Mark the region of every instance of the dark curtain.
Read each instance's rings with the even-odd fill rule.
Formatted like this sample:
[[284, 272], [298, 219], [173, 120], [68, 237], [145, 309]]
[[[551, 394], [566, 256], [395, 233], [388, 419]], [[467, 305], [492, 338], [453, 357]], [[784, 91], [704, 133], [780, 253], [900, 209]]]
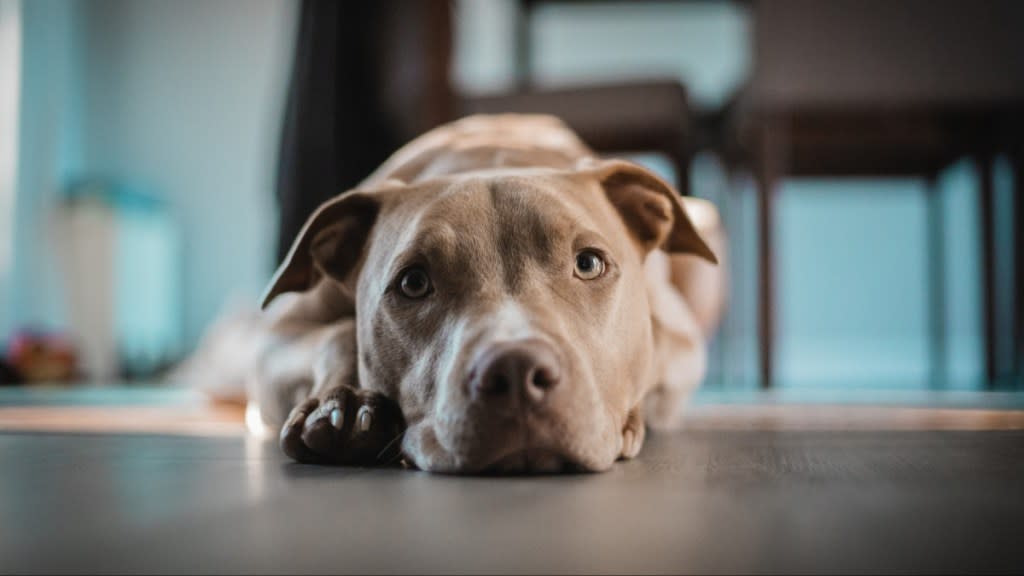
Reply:
[[308, 216], [325, 200], [357, 185], [407, 139], [447, 119], [451, 105], [448, 72], [450, 49], [450, 7], [447, 1], [379, 0], [303, 0], [293, 67], [282, 134], [277, 189], [280, 211], [278, 262], [283, 258]]

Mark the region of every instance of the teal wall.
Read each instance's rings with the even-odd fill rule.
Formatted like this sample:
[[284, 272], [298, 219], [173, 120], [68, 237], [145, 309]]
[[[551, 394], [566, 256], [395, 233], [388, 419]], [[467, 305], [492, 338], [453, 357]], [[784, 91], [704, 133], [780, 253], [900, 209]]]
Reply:
[[29, 324], [52, 328], [62, 327], [66, 316], [59, 269], [55, 256], [54, 236], [49, 228], [53, 205], [68, 177], [82, 168], [81, 129], [81, 37], [79, 4], [64, 0], [41, 0], [20, 3], [21, 37], [20, 112], [17, 149], [12, 267], [5, 279], [6, 300], [0, 319], [0, 334], [8, 334], [13, 327]]
[[232, 298], [253, 304], [272, 270], [276, 231], [273, 177], [296, 19], [296, 2], [290, 1], [29, 0], [20, 2], [22, 24], [21, 99], [13, 267], [1, 280], [0, 339], [22, 325], [61, 329], [68, 321], [65, 291], [53, 242], [52, 216], [58, 197], [70, 181], [98, 177], [144, 190], [165, 203], [182, 229], [182, 309], [174, 312], [188, 343], [194, 343], [207, 325]]
[[276, 209], [274, 195], [278, 135], [282, 121], [296, 16], [294, 3], [274, 0], [163, 1], [157, 0], [92, 0], [84, 16], [88, 77], [83, 96], [83, 130], [89, 171], [140, 183], [160, 195], [177, 215], [182, 227], [184, 300], [182, 315], [186, 340], [194, 343], [208, 323], [231, 301], [254, 303], [273, 269], [276, 243]]

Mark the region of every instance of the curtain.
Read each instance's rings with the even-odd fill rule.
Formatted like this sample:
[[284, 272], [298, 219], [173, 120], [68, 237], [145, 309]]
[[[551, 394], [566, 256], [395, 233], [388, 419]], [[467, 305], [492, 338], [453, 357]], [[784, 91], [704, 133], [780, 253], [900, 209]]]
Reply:
[[357, 185], [407, 139], [447, 119], [452, 108], [448, 74], [451, 41], [450, 8], [448, 1], [374, 0], [303, 0], [281, 143], [277, 188], [280, 211], [278, 262], [282, 259], [307, 218], [322, 202]]

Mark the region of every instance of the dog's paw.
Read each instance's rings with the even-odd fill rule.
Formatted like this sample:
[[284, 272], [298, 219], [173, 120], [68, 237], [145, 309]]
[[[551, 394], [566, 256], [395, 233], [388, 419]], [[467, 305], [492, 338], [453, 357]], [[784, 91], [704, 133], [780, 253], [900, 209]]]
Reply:
[[630, 412], [628, 416], [622, 432], [622, 448], [620, 454], [620, 458], [625, 459], [632, 459], [639, 453], [643, 445], [646, 430], [643, 418], [639, 407]]
[[340, 386], [320, 395], [307, 399], [293, 409], [280, 433], [280, 445], [285, 454], [297, 461], [307, 463], [350, 465], [382, 465], [395, 463], [399, 460], [402, 436], [406, 423], [396, 402], [378, 393], [344, 386]]

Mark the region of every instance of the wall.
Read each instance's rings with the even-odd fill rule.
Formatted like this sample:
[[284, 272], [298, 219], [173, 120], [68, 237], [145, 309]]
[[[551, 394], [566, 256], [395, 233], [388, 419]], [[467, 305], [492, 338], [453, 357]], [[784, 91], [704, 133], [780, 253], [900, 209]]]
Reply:
[[253, 304], [272, 270], [276, 229], [274, 191], [277, 149], [297, 13], [295, 2], [274, 0], [164, 1], [152, 0], [34, 0], [22, 3], [23, 37], [15, 250], [11, 271], [0, 292], [7, 295], [0, 315], [2, 335], [19, 325], [63, 326], [67, 321], [62, 284], [48, 230], [56, 196], [70, 181], [85, 177], [102, 177], [154, 195], [169, 205], [184, 238], [183, 308], [178, 313], [187, 342], [192, 343], [232, 296]]
[[[10, 309], [10, 274], [13, 263], [14, 219], [16, 181], [18, 153], [17, 147], [19, 122], [21, 43], [21, 6], [19, 0], [0, 0], [0, 310]], [[8, 314], [0, 315], [0, 333], [5, 333], [10, 319]]]
[[85, 162], [92, 173], [115, 176], [152, 190], [167, 200], [180, 220], [184, 241], [184, 333], [191, 343], [231, 297], [253, 302], [272, 271], [276, 232], [274, 186], [278, 141], [291, 56], [296, 13], [294, 3], [275, 0], [164, 1], [154, 0], [104, 0], [91, 2], [84, 21], [87, 76], [84, 93], [84, 134]]
[[20, 3], [21, 17], [20, 77], [18, 99], [20, 107], [17, 132], [17, 155], [13, 212], [13, 244], [9, 272], [0, 279], [5, 284], [0, 293], [6, 293], [0, 320], [1, 334], [7, 335], [11, 329], [28, 324], [51, 328], [64, 325], [65, 311], [60, 274], [55, 256], [56, 248], [50, 231], [52, 208], [66, 178], [81, 168], [80, 141], [80, 51], [79, 4], [60, 0], [40, 0]]

